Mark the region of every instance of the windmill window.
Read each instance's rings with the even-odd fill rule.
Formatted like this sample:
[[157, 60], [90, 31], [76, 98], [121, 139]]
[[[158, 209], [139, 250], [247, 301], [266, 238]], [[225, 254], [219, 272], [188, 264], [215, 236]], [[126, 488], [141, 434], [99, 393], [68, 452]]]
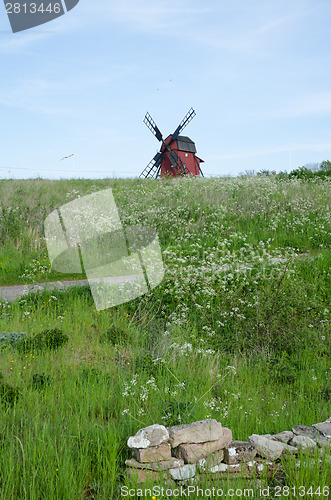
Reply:
[[188, 157], [188, 153], [185, 153], [185, 157]]

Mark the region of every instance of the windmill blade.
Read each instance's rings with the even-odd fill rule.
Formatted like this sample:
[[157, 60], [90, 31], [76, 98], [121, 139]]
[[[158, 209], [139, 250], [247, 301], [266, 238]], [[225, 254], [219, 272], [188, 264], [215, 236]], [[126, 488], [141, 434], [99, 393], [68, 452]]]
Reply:
[[157, 178], [158, 175], [161, 167], [162, 158], [164, 153], [162, 152], [158, 152], [148, 164], [145, 168], [141, 173], [139, 177], [140, 178]]
[[169, 154], [169, 159], [173, 167], [177, 167], [180, 168], [180, 159], [176, 152], [175, 151], [171, 151]]
[[175, 131], [172, 136], [172, 141], [177, 139], [178, 136], [182, 131], [194, 117], [196, 114], [196, 113], [192, 107], [185, 116]]
[[183, 162], [179, 155], [174, 151], [171, 151], [169, 154], [169, 159], [172, 165], [172, 167], [176, 167], [181, 171], [182, 175], [186, 175], [189, 173], [186, 166]]
[[149, 113], [147, 112], [143, 121], [145, 124], [157, 139], [159, 141], [163, 141], [163, 139], [162, 134], [154, 121]]

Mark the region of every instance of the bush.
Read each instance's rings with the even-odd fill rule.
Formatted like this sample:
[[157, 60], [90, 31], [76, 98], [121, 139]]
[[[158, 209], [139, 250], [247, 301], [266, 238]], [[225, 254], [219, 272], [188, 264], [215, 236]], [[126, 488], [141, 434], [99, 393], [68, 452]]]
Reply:
[[42, 374], [34, 374], [32, 378], [31, 385], [33, 389], [38, 390], [44, 389], [47, 385], [48, 386], [52, 384], [52, 378], [49, 376]]
[[128, 343], [128, 332], [121, 328], [114, 326], [112, 326], [112, 327], [108, 329], [106, 333], [103, 334], [100, 338], [100, 342], [109, 342], [113, 344], [114, 345], [124, 345]]
[[300, 179], [305, 179], [303, 180], [309, 179], [314, 177], [314, 173], [306, 167], [304, 166], [302, 167], [300, 167], [294, 170], [289, 173], [289, 178], [293, 178], [294, 177]]
[[33, 351], [37, 350], [42, 351], [51, 350], [55, 350], [61, 347], [69, 341], [69, 337], [63, 333], [61, 329], [55, 328], [53, 329], [45, 330], [39, 333], [33, 337], [26, 340], [17, 346], [19, 352], [24, 353]]
[[9, 347], [14, 347], [18, 345], [23, 343], [27, 334], [24, 332], [20, 332], [14, 331], [16, 332], [0, 332], [0, 351], [5, 349]]
[[61, 329], [56, 328], [47, 330], [41, 332], [34, 337], [33, 341], [34, 345], [37, 349], [48, 350], [55, 350], [61, 347], [69, 341], [69, 337], [63, 333]]
[[4, 382], [3, 381], [3, 376], [1, 372], [0, 373], [0, 402], [6, 405], [8, 405], [12, 406], [17, 400], [19, 396], [19, 392], [18, 388], [11, 387], [10, 385]]
[[319, 168], [321, 169], [319, 170], [326, 171], [331, 170], [331, 162], [329, 160], [325, 160], [327, 161], [323, 161], [320, 165]]
[[[311, 170], [304, 166], [294, 170], [288, 174], [289, 179], [290, 178], [296, 178], [304, 180], [310, 180], [316, 178], [324, 179], [330, 176], [331, 174], [331, 162], [327, 162], [323, 162], [320, 167], [321, 169], [315, 172], [312, 172]], [[329, 168], [325, 168], [329, 165], [327, 164], [330, 163], [330, 164]]]
[[258, 172], [257, 171], [257, 176], [262, 177], [260, 176], [264, 177], [268, 177], [277, 175], [276, 174], [276, 171], [271, 171], [267, 169], [263, 169]]

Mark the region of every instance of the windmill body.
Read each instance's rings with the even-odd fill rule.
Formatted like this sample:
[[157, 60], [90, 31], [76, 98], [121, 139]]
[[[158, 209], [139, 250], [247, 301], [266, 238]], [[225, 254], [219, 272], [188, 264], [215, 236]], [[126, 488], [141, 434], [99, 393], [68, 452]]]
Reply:
[[[163, 145], [161, 151], [164, 151], [163, 159], [161, 165], [160, 176], [171, 176], [175, 177], [187, 174], [197, 176], [201, 174], [200, 163], [204, 162], [196, 155], [196, 149], [195, 144], [189, 137], [183, 136], [178, 136], [177, 140], [171, 141], [172, 137], [171, 135], [165, 139], [166, 145], [170, 141], [170, 153]], [[172, 164], [169, 155], [174, 151], [180, 159], [179, 166]], [[181, 167], [183, 163], [184, 168]]]
[[196, 154], [196, 149], [195, 144], [190, 138], [179, 134], [193, 118], [196, 112], [191, 108], [177, 128], [174, 133], [164, 139], [161, 133], [151, 116], [147, 113], [144, 120], [145, 124], [162, 144], [160, 150], [149, 163], [140, 175], [140, 178], [153, 178], [169, 176], [176, 177], [190, 175], [194, 176], [203, 175], [200, 165], [203, 161]]

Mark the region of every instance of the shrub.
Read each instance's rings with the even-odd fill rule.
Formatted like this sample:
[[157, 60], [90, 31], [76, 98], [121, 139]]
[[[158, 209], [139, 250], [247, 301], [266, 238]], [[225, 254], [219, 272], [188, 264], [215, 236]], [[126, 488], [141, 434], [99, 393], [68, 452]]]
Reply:
[[38, 390], [44, 389], [47, 385], [48, 386], [52, 384], [52, 378], [49, 376], [42, 374], [34, 374], [32, 378], [31, 385], [33, 389]]
[[11, 387], [10, 385], [5, 382], [3, 382], [3, 375], [0, 371], [0, 402], [6, 405], [12, 406], [15, 403], [19, 396], [19, 392], [18, 388]]
[[274, 170], [271, 171], [267, 169], [263, 169], [258, 172], [257, 171], [257, 176], [262, 177], [267, 177], [274, 176], [276, 175], [276, 171]]
[[100, 342], [109, 342], [113, 344], [114, 345], [118, 344], [122, 345], [127, 343], [128, 339], [128, 333], [124, 329], [114, 326], [112, 326], [112, 327], [108, 329], [106, 333], [103, 334], [100, 338]]
[[304, 167], [306, 166], [300, 167], [294, 170], [289, 173], [289, 178], [293, 178], [294, 177], [300, 179], [304, 179], [304, 180], [315, 177], [314, 176], [314, 173], [306, 167]]
[[51, 350], [55, 350], [61, 347], [69, 341], [69, 337], [63, 333], [61, 329], [55, 328], [53, 329], [45, 330], [37, 334], [33, 337], [26, 340], [17, 346], [19, 352], [24, 353], [33, 351], [37, 350], [42, 351]]
[[69, 337], [65, 334], [58, 328], [47, 330], [41, 332], [34, 337], [33, 342], [37, 349], [48, 350], [53, 350], [57, 349], [61, 347], [69, 341]]
[[[324, 179], [331, 176], [331, 162], [329, 168], [327, 162], [323, 162], [320, 167], [320, 170], [314, 172], [304, 166], [294, 170], [288, 174], [289, 179], [290, 178], [296, 178], [304, 180], [309, 180], [317, 178]], [[322, 165], [324, 165], [323, 167], [322, 169]]]
[[27, 334], [24, 332], [20, 332], [14, 331], [16, 332], [0, 332], [0, 351], [5, 349], [9, 347], [14, 347], [18, 345], [23, 343]]
[[326, 171], [331, 170], [331, 161], [327, 160], [325, 161], [324, 161], [320, 164], [319, 169], [320, 167], [320, 170]]

